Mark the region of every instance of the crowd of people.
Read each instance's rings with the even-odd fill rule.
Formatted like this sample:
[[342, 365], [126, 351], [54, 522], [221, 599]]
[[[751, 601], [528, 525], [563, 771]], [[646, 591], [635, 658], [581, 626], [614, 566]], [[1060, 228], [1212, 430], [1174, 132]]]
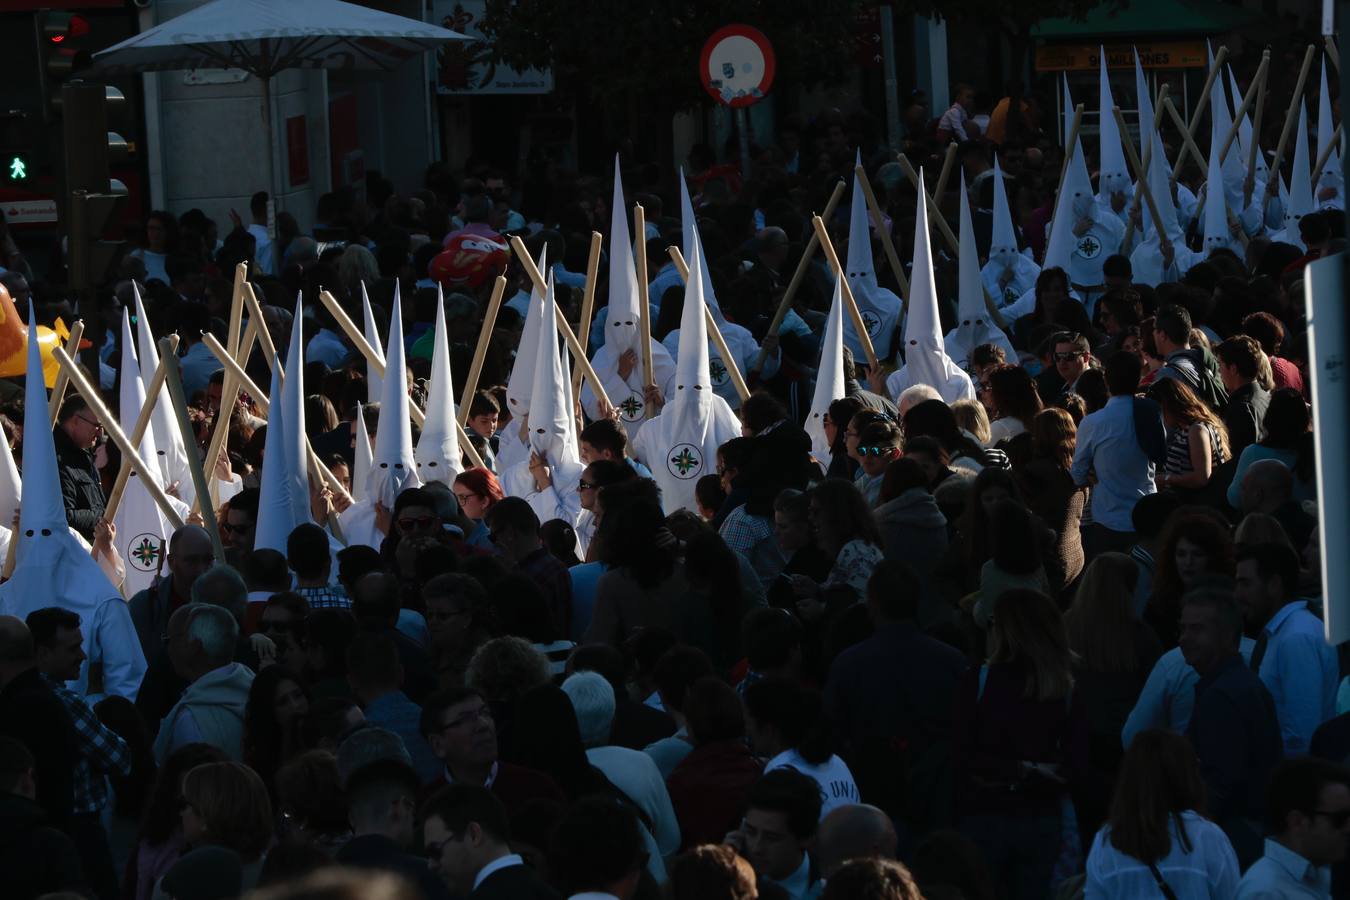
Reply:
[[[0, 852], [8, 896], [197, 900], [328, 898], [1008, 899], [1350, 897], [1350, 701], [1341, 654], [1324, 636], [1304, 289], [1307, 264], [1345, 247], [1339, 160], [1309, 181], [1337, 108], [1322, 78], [1316, 129], [1300, 117], [1287, 183], [1244, 120], [1241, 61], [1214, 81], [1209, 171], [1194, 157], [1169, 176], [1182, 136], [1144, 127], [1148, 178], [1134, 181], [1113, 128], [1067, 147], [1034, 98], [1015, 95], [977, 117], [969, 88], [939, 117], [909, 108], [904, 153], [924, 168], [914, 183], [863, 113], [786, 121], [776, 147], [756, 147], [749, 179], [697, 147], [681, 176], [617, 160], [612, 179], [536, 165], [518, 187], [491, 166], [431, 167], [422, 190], [402, 195], [383, 177], [321, 198], [309, 234], [260, 194], [223, 235], [201, 211], [153, 213], [85, 330], [89, 384], [49, 400], [31, 327], [29, 377], [0, 383], [0, 504], [7, 583], [0, 585]], [[74, 319], [61, 290], [9, 254], [0, 285], [33, 325]], [[173, 334], [186, 408], [158, 390], [156, 340]], [[1259, 170], [1224, 168], [1219, 150], [1230, 126], [1242, 160], [1263, 159]], [[844, 196], [824, 223], [830, 253], [818, 253], [810, 216]], [[932, 197], [947, 142], [957, 145], [950, 180]], [[1273, 86], [1265, 127], [1278, 133], [1283, 101]]]

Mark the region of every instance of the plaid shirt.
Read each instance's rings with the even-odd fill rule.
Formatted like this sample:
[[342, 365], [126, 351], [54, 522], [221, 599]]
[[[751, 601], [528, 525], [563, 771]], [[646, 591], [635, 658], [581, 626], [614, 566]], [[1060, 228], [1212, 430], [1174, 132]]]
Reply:
[[295, 587], [295, 592], [306, 599], [311, 610], [329, 608], [350, 609], [352, 604], [350, 599], [341, 585], [328, 585], [315, 587]]
[[772, 518], [753, 515], [747, 512], [743, 504], [732, 510], [727, 516], [719, 529], [719, 533], [729, 548], [748, 557], [755, 547], [762, 541], [773, 536], [774, 526]]
[[129, 775], [132, 769], [132, 761], [129, 749], [122, 738], [102, 724], [83, 697], [65, 687], [65, 684], [44, 674], [43, 678], [62, 702], [70, 717], [79, 741], [79, 759], [72, 774], [73, 792], [73, 814], [99, 813], [107, 803], [107, 788], [104, 774]]

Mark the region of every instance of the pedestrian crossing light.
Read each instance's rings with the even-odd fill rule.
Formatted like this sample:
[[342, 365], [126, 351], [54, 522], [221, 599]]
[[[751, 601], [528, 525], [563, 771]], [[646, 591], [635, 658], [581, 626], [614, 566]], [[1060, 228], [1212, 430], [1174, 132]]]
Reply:
[[25, 159], [21, 156], [15, 155], [9, 160], [8, 167], [8, 176], [11, 181], [25, 181], [28, 177], [28, 165]]

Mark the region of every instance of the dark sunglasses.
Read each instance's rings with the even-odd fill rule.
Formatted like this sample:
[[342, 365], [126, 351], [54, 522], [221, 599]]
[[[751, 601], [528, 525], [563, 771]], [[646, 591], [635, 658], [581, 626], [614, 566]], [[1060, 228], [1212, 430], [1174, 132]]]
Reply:
[[1062, 361], [1066, 362], [1071, 361], [1085, 355], [1087, 355], [1081, 351], [1074, 351], [1070, 352], [1057, 352], [1052, 355], [1056, 362]]
[[578, 490], [591, 490], [597, 488], [597, 485], [584, 479], [580, 479], [578, 482]]
[[249, 530], [253, 526], [249, 525], [238, 525], [232, 524], [227, 521], [220, 523], [219, 527], [222, 532], [229, 533], [243, 533]]
[[397, 524], [400, 531], [410, 531], [424, 529], [430, 527], [435, 520], [433, 516], [424, 516], [420, 517], [402, 517], [397, 520]]
[[889, 445], [887, 446], [872, 446], [870, 447], [860, 446], [856, 449], [860, 455], [865, 456], [869, 455], [882, 456], [887, 455], [899, 449]]

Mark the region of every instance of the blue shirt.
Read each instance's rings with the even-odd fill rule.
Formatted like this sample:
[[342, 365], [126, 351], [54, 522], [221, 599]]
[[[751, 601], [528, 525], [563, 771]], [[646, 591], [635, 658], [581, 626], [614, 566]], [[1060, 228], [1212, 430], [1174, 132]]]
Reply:
[[411, 758], [414, 769], [423, 785], [441, 778], [445, 764], [436, 757], [429, 744], [419, 731], [421, 708], [400, 691], [394, 691], [369, 702], [364, 709], [365, 720], [372, 725], [382, 727], [400, 736]]
[[1339, 679], [1339, 665], [1335, 650], [1326, 642], [1323, 624], [1308, 608], [1307, 600], [1300, 600], [1287, 604], [1274, 614], [1263, 630], [1269, 635], [1258, 673], [1274, 700], [1286, 755], [1307, 754], [1313, 734], [1319, 725], [1335, 716], [1335, 702]]
[[1310, 900], [1331, 900], [1331, 876], [1329, 868], [1316, 866], [1308, 860], [1273, 839], [1266, 838], [1264, 846], [1264, 855], [1251, 866], [1239, 883], [1235, 900], [1299, 900], [1304, 897]]
[[[1127, 749], [1137, 734], [1145, 730], [1157, 728], [1184, 734], [1188, 727], [1195, 702], [1195, 687], [1199, 681], [1199, 674], [1186, 663], [1179, 648], [1173, 648], [1162, 655], [1155, 664], [1122, 730], [1122, 745]], [[1240, 653], [1244, 661], [1249, 661], [1256, 641], [1243, 636], [1240, 641]]]
[[594, 607], [596, 590], [600, 576], [609, 568], [603, 563], [596, 561], [573, 566], [568, 571], [572, 586], [572, 611], [570, 629], [572, 639], [580, 641], [589, 627]]
[[205, 391], [213, 374], [224, 368], [205, 343], [200, 341], [191, 347], [180, 360], [181, 379], [186, 399], [190, 401], [196, 393]]
[[1098, 479], [1091, 491], [1091, 513], [1093, 521], [1115, 532], [1133, 532], [1132, 511], [1139, 498], [1154, 493], [1154, 466], [1140, 447], [1135, 433], [1133, 397], [1112, 396], [1104, 408], [1085, 417], [1078, 428], [1077, 445], [1071, 470], [1075, 483], [1086, 486], [1090, 470]]

